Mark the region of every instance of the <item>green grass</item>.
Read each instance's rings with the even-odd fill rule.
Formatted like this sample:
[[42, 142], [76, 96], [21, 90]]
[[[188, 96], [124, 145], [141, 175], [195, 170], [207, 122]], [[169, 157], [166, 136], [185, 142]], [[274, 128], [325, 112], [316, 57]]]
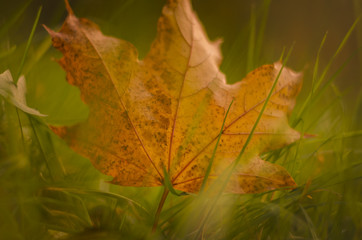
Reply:
[[[346, 58], [343, 54], [348, 48], [355, 31], [361, 32], [361, 22], [356, 20], [353, 25], [345, 28], [345, 34], [327, 59], [323, 57], [333, 30], [320, 39], [319, 49], [307, 56], [312, 65], [305, 70], [304, 87], [289, 122], [307, 137], [285, 148], [263, 154], [262, 159], [284, 165], [298, 183], [298, 187], [291, 191], [275, 191], [248, 195], [221, 194], [217, 191], [206, 191], [198, 195], [187, 195], [173, 189], [170, 183], [166, 185], [173, 194], [169, 194], [160, 214], [157, 231], [152, 234], [151, 230], [164, 187], [142, 188], [116, 186], [106, 183], [110, 178], [99, 173], [88, 160], [76, 154], [48, 129], [47, 124], [61, 124], [70, 125], [86, 119], [89, 109], [81, 102], [79, 91], [65, 82], [65, 74], [52, 59], [61, 55], [52, 48], [48, 35], [36, 24], [46, 20], [59, 27], [63, 19], [64, 8], [54, 10], [45, 4], [39, 18], [35, 15], [41, 6], [25, 0], [22, 6], [16, 6], [0, 28], [0, 73], [9, 69], [18, 76], [25, 74], [28, 88], [27, 101], [29, 105], [48, 115], [44, 118], [29, 116], [0, 97], [0, 239], [196, 239], [358, 239], [362, 234], [362, 139], [361, 116], [358, 109], [361, 105], [360, 100], [352, 101], [348, 98], [351, 91], [347, 88], [341, 89], [340, 82], [345, 83], [345, 71], [355, 59], [362, 56], [359, 44]], [[278, 60], [282, 50], [273, 55], [271, 50], [265, 49], [264, 39], [270, 18], [266, 18], [275, 3], [266, 0], [252, 6], [250, 16], [227, 49], [223, 69], [229, 77], [237, 71], [244, 73], [258, 66]], [[135, 13], [141, 14], [140, 6], [149, 4], [135, 1], [122, 1], [109, 13], [100, 13], [92, 18], [113, 35], [124, 33], [112, 32], [119, 28], [125, 30], [132, 28], [125, 23], [119, 24], [122, 15], [134, 9]], [[124, 38], [131, 41], [146, 33], [148, 41], [134, 40], [143, 55], [156, 32], [138, 33], [133, 29]], [[351, 88], [360, 88], [361, 72], [356, 74], [356, 82], [347, 81]], [[150, 19], [156, 20], [161, 8], [156, 7], [149, 13]], [[148, 23], [140, 19], [133, 27], [154, 25], [156, 21]], [[15, 30], [20, 24], [26, 33], [26, 38]], [[293, 51], [288, 62], [299, 57], [300, 52]], [[87, 16], [87, 9], [92, 13], [92, 6], [87, 6], [82, 11], [83, 16]], [[55, 18], [50, 21], [46, 11], [51, 11]], [[84, 2], [74, 2], [79, 11]], [[26, 17], [32, 16], [32, 22], [22, 22]], [[239, 62], [241, 55], [245, 61]]]

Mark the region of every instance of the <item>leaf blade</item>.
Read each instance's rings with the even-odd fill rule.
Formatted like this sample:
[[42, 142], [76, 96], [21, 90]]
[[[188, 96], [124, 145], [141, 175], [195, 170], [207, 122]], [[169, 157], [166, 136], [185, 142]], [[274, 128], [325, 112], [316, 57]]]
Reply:
[[[69, 15], [59, 33], [49, 30], [54, 46], [63, 52], [63, 57], [59, 62], [67, 72], [67, 81], [80, 88], [82, 100], [90, 107], [90, 114], [87, 120], [76, 125], [67, 127], [52, 127], [53, 131], [68, 142], [75, 151], [89, 158], [95, 167], [102, 172], [113, 177], [112, 183], [127, 186], [159, 186], [165, 183], [173, 185], [175, 189], [187, 192], [195, 192], [199, 191], [206, 173], [212, 178], [222, 173], [238, 153], [250, 134], [250, 130], [262, 109], [263, 104], [268, 98], [268, 92], [280, 70], [281, 78], [260, 121], [258, 128], [254, 129], [257, 133], [246, 151], [244, 162], [263, 164], [256, 158], [261, 152], [278, 148], [291, 143], [299, 138], [299, 133], [289, 127], [288, 117], [295, 103], [295, 99], [300, 90], [302, 75], [286, 68], [282, 70], [280, 63], [262, 66], [250, 73], [239, 83], [229, 85], [219, 69], [221, 60], [220, 41], [210, 41], [192, 8], [189, 0], [168, 1], [163, 10], [158, 25], [158, 33], [150, 51], [142, 61], [138, 59], [137, 51], [132, 44], [122, 40], [103, 35], [96, 25], [89, 20], [76, 18], [72, 10], [67, 6]], [[217, 123], [223, 121], [231, 101], [235, 102], [230, 109], [230, 117], [226, 122], [214, 158], [212, 145], [221, 133]], [[208, 170], [210, 159], [216, 163]], [[201, 123], [197, 127], [195, 121]]]

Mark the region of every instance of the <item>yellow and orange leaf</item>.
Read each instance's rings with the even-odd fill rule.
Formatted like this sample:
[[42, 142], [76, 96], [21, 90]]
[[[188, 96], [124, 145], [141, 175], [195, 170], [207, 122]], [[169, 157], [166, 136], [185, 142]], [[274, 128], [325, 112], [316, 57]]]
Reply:
[[[227, 84], [224, 74], [220, 73], [219, 66], [222, 58], [219, 47], [220, 41], [212, 42], [208, 39], [192, 8], [189, 0], [169, 0], [164, 7], [158, 22], [158, 32], [149, 52], [143, 60], [138, 59], [137, 50], [131, 43], [102, 34], [97, 25], [86, 19], [78, 19], [68, 5], [69, 14], [59, 33], [47, 29], [52, 38], [53, 45], [64, 54], [59, 63], [67, 71], [67, 82], [80, 88], [82, 100], [89, 106], [90, 112], [87, 120], [73, 126], [52, 127], [53, 131], [65, 140], [77, 152], [90, 159], [95, 168], [105, 174], [113, 177], [112, 183], [127, 186], [161, 186], [164, 181], [164, 168], [168, 173], [174, 189], [195, 193], [199, 190], [215, 146], [226, 111], [233, 99], [233, 102], [225, 124], [209, 177], [210, 182], [222, 173], [238, 155], [250, 132], [282, 65], [278, 62], [270, 65], [264, 65], [248, 74], [242, 81], [232, 85]], [[302, 75], [284, 67], [271, 98], [255, 131], [254, 135], [232, 177], [227, 190], [239, 193], [255, 193], [283, 187], [295, 186], [295, 182], [283, 167], [264, 161], [259, 157], [260, 153], [282, 147], [299, 139], [300, 134], [288, 126], [288, 117], [295, 104], [295, 99], [301, 87]]]

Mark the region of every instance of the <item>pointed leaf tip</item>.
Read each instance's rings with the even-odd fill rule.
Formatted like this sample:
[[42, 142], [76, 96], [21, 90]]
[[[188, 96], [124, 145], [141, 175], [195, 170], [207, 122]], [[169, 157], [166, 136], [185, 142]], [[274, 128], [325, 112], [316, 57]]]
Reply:
[[69, 15], [74, 15], [74, 13], [70, 5], [68, 0], [65, 0], [65, 6]]
[[50, 34], [52, 38], [56, 33], [56, 32], [49, 28], [44, 24], [42, 24], [43, 28], [49, 33], [49, 36]]

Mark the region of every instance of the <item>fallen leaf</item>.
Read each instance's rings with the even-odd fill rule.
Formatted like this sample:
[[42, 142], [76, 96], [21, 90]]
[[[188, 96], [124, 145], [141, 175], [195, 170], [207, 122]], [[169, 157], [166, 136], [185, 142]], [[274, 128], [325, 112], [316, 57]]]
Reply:
[[14, 83], [10, 70], [6, 70], [4, 73], [0, 74], [0, 95], [4, 97], [4, 99], [18, 108], [23, 111], [30, 114], [38, 116], [47, 116], [43, 114], [42, 114], [38, 111], [34, 109], [27, 106], [26, 99], [25, 94], [26, 96], [26, 84], [25, 77], [21, 75], [17, 83]]
[[[242, 81], [232, 85], [227, 84], [224, 74], [220, 72], [219, 67], [222, 57], [219, 49], [220, 41], [213, 42], [208, 39], [192, 8], [189, 0], [169, 0], [163, 9], [158, 22], [158, 32], [149, 52], [143, 60], [138, 59], [137, 49], [130, 43], [113, 37], [103, 35], [96, 24], [84, 18], [78, 19], [67, 3], [69, 14], [60, 31], [56, 32], [46, 28], [52, 37], [53, 45], [65, 55], [58, 61], [67, 73], [67, 82], [80, 88], [82, 100], [89, 106], [90, 112], [87, 120], [73, 126], [52, 127], [53, 131], [67, 142], [75, 151], [88, 158], [99, 171], [113, 177], [112, 183], [127, 186], [161, 186], [164, 181], [164, 168], [168, 172], [173, 188], [188, 192], [198, 192], [215, 146], [226, 111], [233, 99], [234, 101], [227, 117], [210, 175], [210, 182], [221, 174], [238, 155], [250, 132], [282, 65], [278, 62], [271, 65], [265, 65], [249, 73]], [[228, 186], [229, 191], [240, 193], [255, 193], [282, 187], [295, 186], [295, 182], [283, 167], [261, 160], [258, 154], [282, 147], [299, 139], [300, 134], [288, 126], [288, 117], [295, 104], [295, 99], [301, 87], [301, 74], [284, 67], [276, 87], [251, 140]]]

